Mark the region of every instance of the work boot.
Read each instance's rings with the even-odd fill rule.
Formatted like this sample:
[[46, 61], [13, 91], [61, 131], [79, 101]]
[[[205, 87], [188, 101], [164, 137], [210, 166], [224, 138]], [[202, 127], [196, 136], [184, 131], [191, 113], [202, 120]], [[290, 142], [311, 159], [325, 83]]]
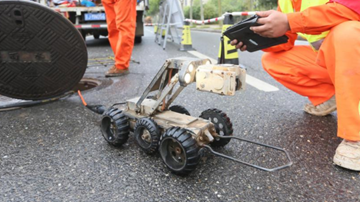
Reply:
[[304, 111], [310, 114], [317, 116], [325, 116], [331, 113], [337, 109], [336, 104], [335, 95], [328, 100], [316, 106], [315, 106], [311, 103], [305, 105], [304, 107]]
[[115, 65], [114, 65], [105, 73], [105, 77], [115, 77], [122, 76], [128, 74], [129, 74], [129, 70], [127, 69], [117, 69]]
[[354, 142], [343, 140], [339, 145], [336, 150], [336, 152], [333, 160], [336, 165], [355, 171], [360, 171], [360, 141]]

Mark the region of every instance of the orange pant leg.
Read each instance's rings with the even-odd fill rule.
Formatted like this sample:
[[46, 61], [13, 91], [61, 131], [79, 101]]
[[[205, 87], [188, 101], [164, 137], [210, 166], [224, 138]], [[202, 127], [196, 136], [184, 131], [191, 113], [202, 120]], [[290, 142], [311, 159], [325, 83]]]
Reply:
[[119, 36], [119, 32], [116, 27], [115, 16], [114, 4], [114, 0], [102, 0], [102, 3], [104, 7], [105, 11], [107, 24], [108, 34], [108, 38], [109, 42], [114, 54], [116, 53], [116, 49], [117, 43]]
[[320, 104], [332, 97], [335, 93], [334, 87], [326, 69], [316, 64], [316, 58], [317, 54], [312, 50], [310, 46], [294, 46], [291, 50], [287, 51], [263, 53], [262, 61], [263, 67], [273, 78], [291, 90], [303, 96], [307, 96], [314, 105]]
[[360, 22], [356, 21], [347, 21], [331, 29], [329, 34], [324, 41], [319, 51], [317, 60], [319, 65], [326, 67], [333, 82], [335, 87], [338, 116], [338, 136], [347, 140], [360, 141], [360, 36]]
[[134, 44], [135, 33], [136, 25], [136, 0], [102, 0], [105, 9], [107, 20], [109, 37], [109, 41], [115, 56], [115, 64], [118, 69], [128, 69]]
[[129, 63], [131, 58], [132, 51], [134, 46], [134, 42], [136, 26], [136, 0], [117, 0], [114, 7], [116, 15], [116, 24], [117, 28], [120, 32], [119, 37], [117, 44], [115, 56], [115, 64], [118, 69], [126, 69], [129, 67]]

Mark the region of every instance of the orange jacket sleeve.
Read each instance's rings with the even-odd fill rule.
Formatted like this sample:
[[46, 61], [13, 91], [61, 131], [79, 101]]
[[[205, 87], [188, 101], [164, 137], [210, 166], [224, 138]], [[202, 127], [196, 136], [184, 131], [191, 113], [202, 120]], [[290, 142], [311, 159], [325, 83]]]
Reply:
[[311, 7], [301, 12], [289, 13], [287, 15], [291, 31], [292, 33], [300, 32], [302, 33], [316, 35], [329, 30], [333, 27], [343, 22], [351, 20], [358, 21], [360, 20], [360, 15], [348, 8], [340, 4], [336, 3], [328, 3], [328, 4]]

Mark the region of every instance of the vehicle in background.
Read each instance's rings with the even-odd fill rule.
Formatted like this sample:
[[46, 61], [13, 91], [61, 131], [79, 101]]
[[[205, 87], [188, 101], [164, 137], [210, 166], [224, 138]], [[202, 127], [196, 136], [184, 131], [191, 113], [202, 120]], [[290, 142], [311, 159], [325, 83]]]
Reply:
[[[47, 2], [44, 0], [38, 0], [39, 3], [49, 6], [54, 10], [60, 13], [65, 17], [69, 19], [79, 31], [85, 40], [87, 35], [93, 35], [94, 38], [97, 39], [101, 36], [107, 36], [108, 34], [106, 20], [105, 10], [101, 3], [101, 0], [83, 1], [70, 1], [70, 3], [63, 3], [58, 5], [52, 6], [54, 5], [51, 1]], [[143, 1], [140, 1], [136, 7], [137, 13], [135, 40], [135, 43], [141, 43], [144, 32], [144, 28], [143, 17], [145, 9], [148, 5], [147, 0]], [[90, 7], [85, 7], [89, 4], [86, 3], [89, 2], [93, 5]]]

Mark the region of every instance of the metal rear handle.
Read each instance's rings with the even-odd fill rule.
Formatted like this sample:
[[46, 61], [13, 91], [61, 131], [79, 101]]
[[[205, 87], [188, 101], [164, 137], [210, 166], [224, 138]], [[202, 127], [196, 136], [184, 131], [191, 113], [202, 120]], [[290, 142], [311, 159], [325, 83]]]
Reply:
[[256, 142], [241, 138], [232, 136], [219, 136], [219, 138], [226, 139], [236, 139], [238, 140], [247, 142], [265, 147], [267, 147], [273, 149], [278, 150], [286, 154], [287, 160], [288, 158], [288, 163], [284, 165], [273, 168], [267, 168], [257, 165], [246, 162], [243, 161], [230, 156], [224, 155], [226, 154], [219, 153], [215, 151], [208, 145], [204, 145], [205, 149], [206, 148], [212, 153], [217, 156], [219, 156], [227, 159], [253, 167], [261, 170], [270, 172], [275, 171], [288, 167], [292, 165], [292, 162], [290, 157], [286, 150], [285, 150], [281, 148], [265, 144]]

